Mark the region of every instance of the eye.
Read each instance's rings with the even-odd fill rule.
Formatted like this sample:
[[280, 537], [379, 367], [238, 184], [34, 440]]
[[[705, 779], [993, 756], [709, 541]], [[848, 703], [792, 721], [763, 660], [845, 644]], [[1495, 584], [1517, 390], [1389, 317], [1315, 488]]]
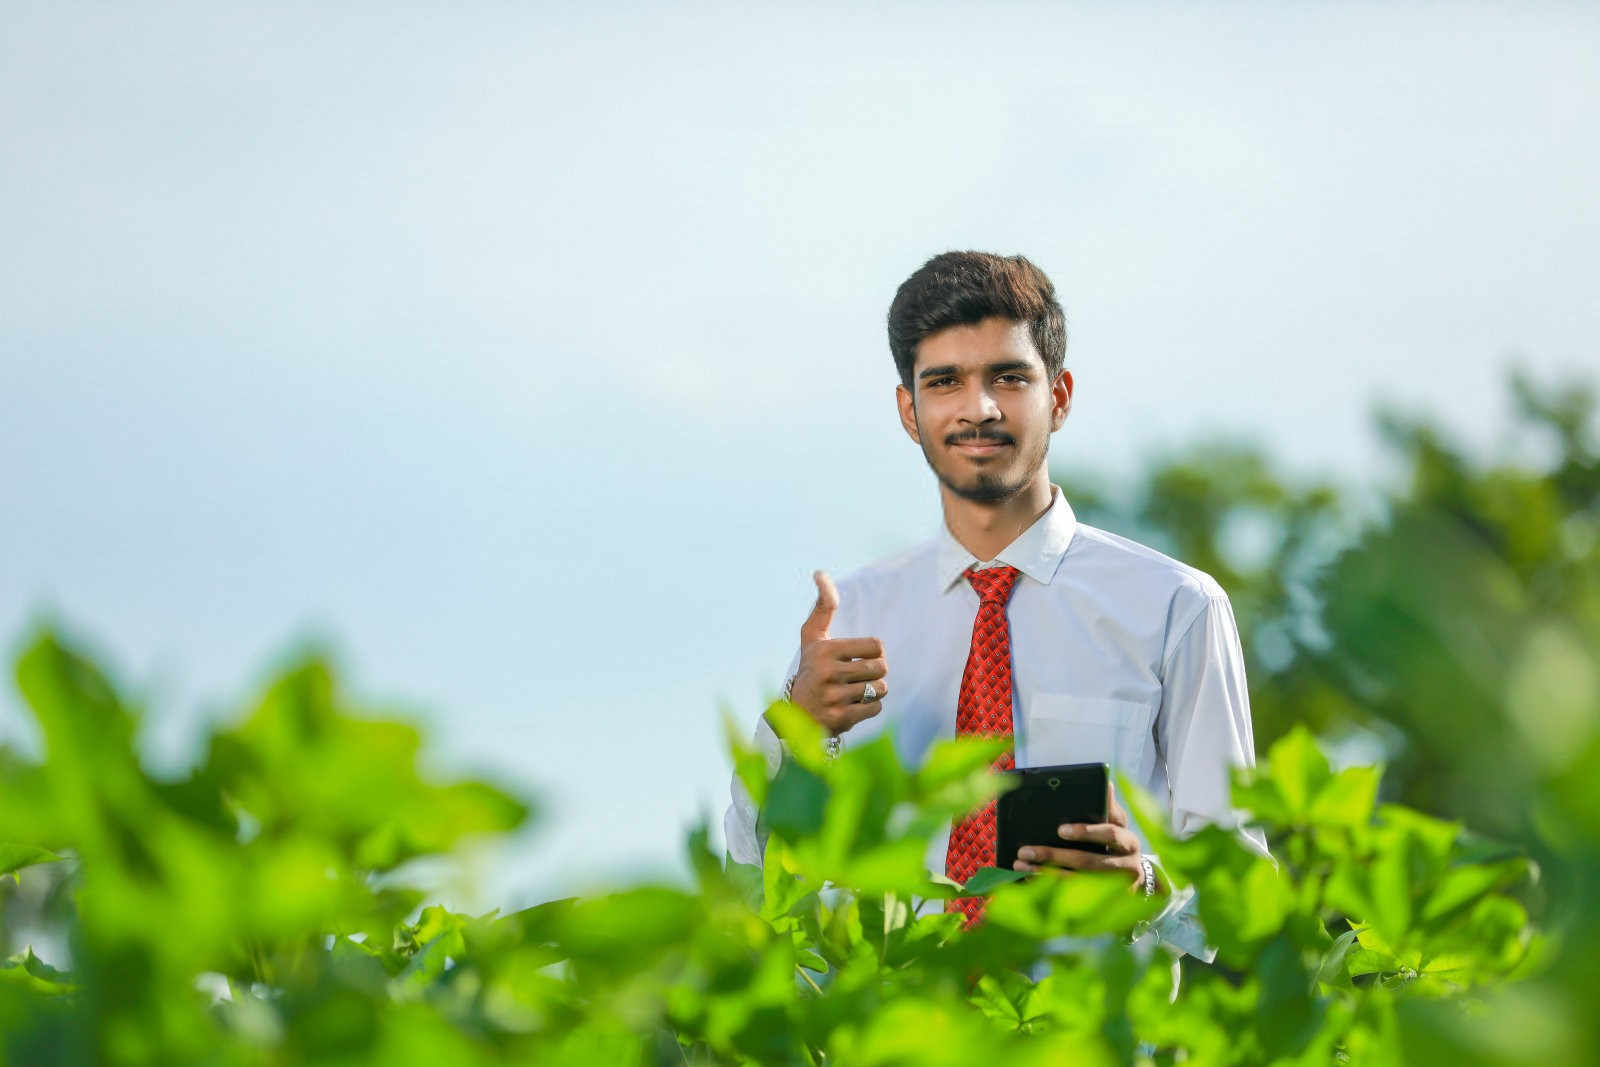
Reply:
[[1027, 383], [1027, 377], [1016, 373], [1007, 373], [999, 376], [996, 380], [1001, 381], [1011, 380], [1020, 383]]
[[938, 378], [932, 379], [925, 383], [930, 388], [954, 382], [954, 378], [950, 376], [943, 376]]

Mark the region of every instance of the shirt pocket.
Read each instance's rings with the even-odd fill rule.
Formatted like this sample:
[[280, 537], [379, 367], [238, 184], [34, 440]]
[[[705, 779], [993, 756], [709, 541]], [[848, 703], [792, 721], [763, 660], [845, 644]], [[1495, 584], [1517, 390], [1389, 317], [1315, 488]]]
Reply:
[[1153, 767], [1155, 753], [1151, 727], [1157, 709], [1143, 702], [1057, 693], [1035, 693], [1029, 703], [1025, 719], [1024, 766], [1043, 766], [1101, 761], [1143, 785]]

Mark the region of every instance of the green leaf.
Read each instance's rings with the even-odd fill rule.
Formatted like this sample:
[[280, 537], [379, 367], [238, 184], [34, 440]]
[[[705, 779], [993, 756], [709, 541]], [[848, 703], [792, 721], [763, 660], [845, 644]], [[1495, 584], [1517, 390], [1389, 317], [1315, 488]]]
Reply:
[[1262, 954], [1259, 965], [1260, 994], [1256, 1009], [1256, 1025], [1264, 1049], [1271, 1058], [1292, 1054], [1306, 1047], [1321, 1020], [1324, 1005], [1312, 998], [1309, 990], [1310, 982], [1295, 949], [1287, 939], [1281, 937], [1269, 942]]
[[1395, 804], [1381, 805], [1378, 813], [1380, 821], [1385, 827], [1405, 835], [1429, 868], [1437, 870], [1443, 868], [1462, 832], [1462, 824], [1436, 818], [1410, 808]]
[[999, 1023], [1007, 1030], [1020, 1030], [1026, 1017], [1026, 1003], [1034, 989], [1034, 984], [1015, 972], [1001, 972], [997, 975], [986, 974], [980, 978], [970, 998], [983, 1014]]
[[802, 966], [810, 970], [820, 973], [826, 973], [830, 970], [825, 959], [815, 952], [808, 950], [801, 950], [796, 953], [796, 960]]
[[765, 755], [753, 745], [747, 741], [742, 730], [731, 715], [724, 714], [722, 718], [725, 744], [732, 757], [735, 775], [744, 787], [758, 811], [765, 804], [771, 775]]
[[1341, 771], [1318, 792], [1309, 809], [1309, 818], [1313, 823], [1351, 827], [1363, 827], [1369, 822], [1374, 808], [1382, 769], [1378, 767], [1349, 767]]
[[1436, 921], [1466, 907], [1491, 892], [1517, 883], [1525, 877], [1529, 868], [1526, 860], [1518, 858], [1491, 864], [1474, 864], [1453, 867], [1446, 871], [1421, 908], [1420, 919], [1425, 922]]
[[40, 960], [29, 945], [23, 952], [15, 954], [0, 963], [0, 987], [8, 986], [39, 994], [54, 996], [65, 995], [76, 991], [77, 987], [72, 981], [70, 975]]
[[805, 709], [786, 700], [779, 700], [770, 704], [763, 715], [785, 747], [787, 755], [795, 759], [808, 769], [820, 773], [825, 760], [823, 750], [824, 730]]
[[1007, 750], [1009, 742], [1002, 738], [962, 737], [938, 742], [932, 749], [914, 776], [916, 787], [924, 793], [932, 793], [945, 786], [989, 771], [997, 757]]
[[829, 797], [828, 785], [819, 776], [796, 759], [785, 758], [768, 791], [766, 803], [760, 814], [762, 826], [788, 838], [797, 838], [815, 833], [823, 826], [824, 813]]
[[1195, 836], [1212, 844], [1213, 861], [1196, 877], [1197, 908], [1209, 942], [1217, 947], [1221, 958], [1231, 967], [1249, 966], [1264, 941], [1278, 934], [1296, 906], [1294, 892], [1284, 872], [1270, 861], [1241, 846], [1234, 835], [1219, 827], [1207, 827]]
[[[1490, 864], [1504, 860], [1519, 859], [1526, 860], [1526, 853], [1523, 847], [1494, 839], [1470, 830], [1463, 830], [1456, 839], [1452, 857], [1457, 863]], [[1531, 862], [1529, 873], [1533, 873]]]
[[912, 893], [927, 880], [925, 842], [915, 838], [903, 838], [867, 850], [849, 859], [835, 875], [837, 881], [862, 893], [897, 892]]
[[1120, 872], [1074, 871], [1060, 874], [1046, 871], [1034, 875], [1023, 881], [995, 887], [986, 914], [986, 922], [1038, 939], [1111, 933], [1130, 934], [1137, 922], [1151, 918], [1161, 906], [1160, 898], [1131, 893], [1129, 878]]
[[697, 897], [667, 887], [643, 887], [577, 901], [556, 918], [556, 940], [576, 959], [633, 969], [648, 964], [653, 953], [682, 943], [702, 919], [704, 906]]
[[1288, 813], [1295, 821], [1301, 821], [1309, 814], [1311, 802], [1329, 783], [1331, 774], [1328, 763], [1309, 730], [1298, 724], [1270, 748], [1266, 761], [1269, 775], [1280, 791]]
[[1393, 942], [1402, 943], [1413, 919], [1411, 887], [1408, 875], [1407, 854], [1402, 846], [1381, 853], [1367, 865], [1367, 876], [1372, 913], [1370, 918], [1374, 926]]
[[789, 869], [787, 848], [777, 836], [768, 839], [763, 856], [761, 916], [769, 922], [774, 922], [788, 915], [810, 892], [811, 887]]
[[1346, 961], [1352, 949], [1357, 943], [1357, 930], [1353, 927], [1340, 935], [1323, 955], [1317, 969], [1316, 980], [1329, 984], [1346, 987], [1350, 986], [1349, 978], [1346, 968]]
[[88, 760], [98, 763], [110, 758], [123, 762], [131, 761], [135, 716], [122, 702], [105, 676], [93, 662], [69, 647], [51, 631], [39, 631], [18, 658], [16, 671], [18, 684], [24, 698], [42, 728], [47, 753], [57, 770], [66, 770], [68, 761]]
[[998, 886], [1022, 881], [1029, 875], [1025, 872], [988, 866], [980, 869], [962, 886], [960, 895], [965, 896], [981, 895], [991, 893]]
[[730, 859], [725, 868], [725, 874], [729, 883], [739, 895], [741, 900], [751, 909], [759, 910], [763, 892], [763, 874], [762, 867], [754, 864], [744, 864]]
[[62, 857], [43, 848], [14, 842], [0, 842], [0, 875], [9, 874], [30, 866], [61, 861]]
[[969, 813], [1016, 784], [1013, 776], [1000, 774], [993, 770], [994, 761], [1006, 750], [1007, 741], [997, 738], [959, 737], [936, 744], [911, 779], [910, 793], [933, 824]]

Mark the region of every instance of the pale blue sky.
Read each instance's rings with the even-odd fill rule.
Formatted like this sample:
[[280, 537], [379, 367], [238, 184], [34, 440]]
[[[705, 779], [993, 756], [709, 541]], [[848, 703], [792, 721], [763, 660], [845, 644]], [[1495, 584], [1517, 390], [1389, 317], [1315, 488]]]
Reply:
[[[1546, 372], [1592, 367], [1599, 322], [1599, 16], [1587, 5], [901, 5], [780, 10], [479, 4], [123, 5], [11, 2], [0, 19], [0, 478], [9, 504], [0, 533], [0, 632], [12, 647], [30, 618], [52, 610], [89, 636], [158, 707], [150, 750], [167, 765], [182, 763], [199, 720], [236, 699], [297, 634], [333, 634], [357, 690], [410, 703], [435, 727], [443, 766], [481, 768], [546, 796], [548, 821], [486, 864], [475, 904], [518, 903], [632, 872], [675, 870], [682, 825], [726, 800], [717, 701], [750, 722], [790, 656], [815, 566], [842, 572], [929, 534], [938, 519], [933, 481], [895, 421], [882, 319], [895, 285], [931, 253], [957, 246], [1026, 253], [1052, 274], [1065, 300], [1078, 397], [1052, 457], [1082, 468], [1126, 473], [1150, 452], [1221, 430], [1268, 442], [1291, 470], [1367, 478], [1378, 461], [1367, 413], [1380, 395], [1431, 411], [1480, 448], [1504, 434], [1503, 366], [1513, 353]], [[27, 740], [10, 690], [0, 700], [0, 735]]]

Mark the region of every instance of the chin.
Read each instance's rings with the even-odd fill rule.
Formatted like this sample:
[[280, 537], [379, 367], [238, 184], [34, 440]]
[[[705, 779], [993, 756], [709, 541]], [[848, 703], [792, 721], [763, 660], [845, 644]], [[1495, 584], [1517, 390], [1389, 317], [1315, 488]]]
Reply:
[[994, 476], [981, 475], [971, 481], [959, 482], [941, 475], [940, 480], [951, 492], [964, 499], [979, 503], [997, 503], [1008, 499], [1021, 490], [1026, 483], [1022, 482], [1013, 483]]
[[[951, 454], [942, 455], [943, 463], [937, 462], [925, 447], [924, 458], [942, 486], [958, 497], [976, 503], [995, 504], [1012, 498], [1027, 486], [1032, 477], [1031, 470], [1027, 468], [1026, 457], [1014, 456], [1010, 464], [1003, 467], [973, 469], [962, 456]], [[1044, 462], [1041, 454], [1039, 462]]]

